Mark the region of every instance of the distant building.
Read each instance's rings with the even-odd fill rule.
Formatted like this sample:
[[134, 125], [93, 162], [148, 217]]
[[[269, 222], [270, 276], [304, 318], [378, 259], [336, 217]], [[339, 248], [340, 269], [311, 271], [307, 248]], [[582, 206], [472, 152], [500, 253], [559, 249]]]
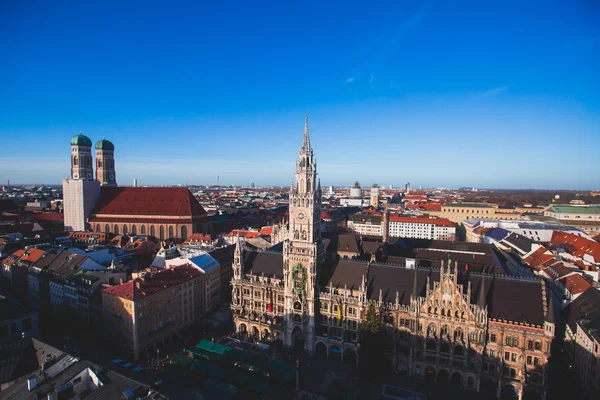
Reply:
[[501, 219], [502, 216], [498, 215], [500, 219], [480, 218], [475, 217], [462, 221], [466, 234], [466, 240], [470, 242], [482, 242], [485, 234], [485, 229], [490, 229], [501, 228], [513, 233], [517, 233], [534, 241], [544, 243], [550, 242], [555, 231], [562, 231], [589, 238], [586, 233], [572, 226], [551, 221], [512, 220]]
[[371, 188], [370, 195], [370, 206], [376, 209], [379, 207], [379, 200], [380, 190], [378, 185], [374, 184]]
[[595, 205], [585, 206], [561, 205], [550, 205], [544, 212], [544, 216], [551, 217], [561, 222], [577, 227], [591, 236], [594, 236], [600, 233], [600, 206]]
[[[464, 220], [471, 218], [496, 218], [496, 209], [492, 205], [481, 203], [452, 203], [448, 204], [441, 205], [441, 211], [431, 211], [430, 214], [444, 218], [446, 218], [455, 223], [459, 224]], [[508, 216], [503, 216], [503, 218], [510, 219], [515, 219]]]
[[350, 231], [363, 235], [382, 236], [382, 219], [381, 215], [366, 214], [356, 214], [352, 216], [348, 219], [347, 226]]
[[362, 213], [351, 216], [348, 221], [348, 229], [353, 232], [363, 235], [378, 236], [383, 236], [383, 232], [387, 232], [390, 238], [416, 238], [442, 240], [454, 240], [456, 237], [456, 228], [448, 219], [404, 216], [393, 214], [389, 217], [387, 230], [383, 224], [383, 220], [381, 216], [376, 214], [375, 215]]

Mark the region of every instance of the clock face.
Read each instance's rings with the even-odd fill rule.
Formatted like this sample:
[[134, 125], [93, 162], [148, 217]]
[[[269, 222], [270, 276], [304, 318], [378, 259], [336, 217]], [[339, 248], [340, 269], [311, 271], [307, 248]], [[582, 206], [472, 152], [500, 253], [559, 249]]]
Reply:
[[114, 179], [114, 175], [112, 174], [110, 174], [109, 179], [112, 180]]
[[298, 220], [302, 221], [303, 220], [305, 219], [305, 214], [303, 212], [299, 212], [297, 215]]

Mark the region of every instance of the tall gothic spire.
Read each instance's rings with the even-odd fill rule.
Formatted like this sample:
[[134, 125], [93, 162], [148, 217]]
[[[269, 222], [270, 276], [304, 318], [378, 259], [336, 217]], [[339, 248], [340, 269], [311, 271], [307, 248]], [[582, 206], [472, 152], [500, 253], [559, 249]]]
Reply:
[[310, 150], [310, 142], [308, 126], [308, 115], [306, 115], [305, 118], [304, 137], [303, 144], [302, 148], [306, 150]]
[[483, 277], [482, 276], [481, 281], [479, 293], [478, 305], [480, 308], [484, 308], [485, 306], [485, 278]]
[[413, 298], [415, 298], [416, 299], [418, 295], [417, 290], [417, 270], [415, 267], [414, 272], [414, 277], [412, 293]]

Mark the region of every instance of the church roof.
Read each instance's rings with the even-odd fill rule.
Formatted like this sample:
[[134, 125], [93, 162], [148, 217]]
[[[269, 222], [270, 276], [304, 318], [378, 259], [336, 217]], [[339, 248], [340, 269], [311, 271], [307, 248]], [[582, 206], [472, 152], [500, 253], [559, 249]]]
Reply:
[[103, 186], [101, 190], [100, 196], [91, 214], [97, 216], [117, 215], [134, 216], [180, 216], [193, 217], [206, 215], [206, 212], [187, 188], [167, 187], [169, 188], [155, 187], [117, 187]]

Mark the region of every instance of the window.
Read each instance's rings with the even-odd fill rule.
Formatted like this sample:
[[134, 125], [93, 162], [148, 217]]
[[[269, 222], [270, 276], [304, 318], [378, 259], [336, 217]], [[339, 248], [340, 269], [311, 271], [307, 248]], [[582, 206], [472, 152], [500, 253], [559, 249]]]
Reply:
[[532, 358], [531, 356], [527, 356], [527, 365], [532, 365]]
[[169, 231], [169, 236], [167, 237], [172, 238], [174, 237], [173, 231], [174, 233], [173, 228], [172, 226], [169, 226], [168, 233]]
[[494, 343], [496, 342], [497, 338], [495, 333], [492, 333], [490, 337], [490, 341]]
[[534, 357], [534, 366], [539, 366], [539, 359], [538, 357]]
[[159, 229], [159, 237], [162, 241], [163, 240], [165, 239], [164, 234], [165, 236], [164, 226], [161, 225]]
[[116, 223], [114, 226], [114, 232], [115, 234], [119, 234], [119, 231], [118, 226]]
[[510, 361], [510, 354], [509, 352], [505, 352], [504, 358], [506, 361]]
[[146, 233], [146, 229], [145, 225], [141, 225], [141, 226], [140, 230], [142, 235], [145, 235]]
[[155, 237], [155, 228], [154, 226], [150, 226], [150, 235], [151, 237]]
[[517, 360], [517, 354], [515, 353], [511, 353], [511, 362], [516, 362]]
[[182, 226], [181, 229], [181, 238], [182, 240], [186, 240], [188, 236], [187, 233], [187, 228], [186, 226]]
[[541, 342], [536, 341], [534, 344], [534, 349], [537, 351], [541, 351]]

